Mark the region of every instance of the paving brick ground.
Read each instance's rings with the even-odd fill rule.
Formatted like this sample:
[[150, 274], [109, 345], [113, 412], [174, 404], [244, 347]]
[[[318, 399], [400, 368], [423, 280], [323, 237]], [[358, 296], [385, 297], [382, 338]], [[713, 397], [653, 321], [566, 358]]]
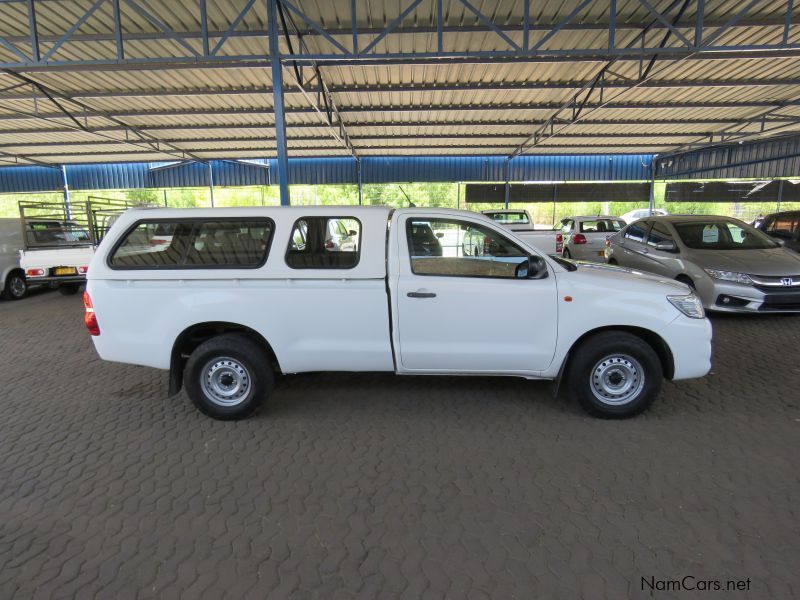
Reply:
[[708, 379], [666, 385], [661, 400], [645, 415], [622, 423], [590, 419], [571, 403], [551, 398], [548, 385], [509, 379], [401, 378], [388, 375], [307, 375], [282, 378], [269, 408], [247, 422], [223, 423], [204, 418], [183, 398], [167, 400], [165, 372], [100, 362], [83, 327], [81, 299], [46, 292], [19, 302], [0, 302], [0, 598], [454, 598], [646, 598], [640, 578], [751, 578], [751, 592], [706, 594], [655, 592], [653, 598], [790, 598], [800, 596], [800, 360], [800, 318], [771, 316], [715, 318], [715, 369]]

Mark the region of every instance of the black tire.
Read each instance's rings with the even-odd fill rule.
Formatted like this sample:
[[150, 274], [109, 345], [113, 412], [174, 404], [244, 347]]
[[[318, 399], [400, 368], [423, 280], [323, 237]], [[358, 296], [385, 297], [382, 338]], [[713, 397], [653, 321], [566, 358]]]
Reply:
[[27, 290], [27, 283], [23, 273], [20, 271], [12, 271], [7, 277], [2, 291], [2, 295], [5, 299], [12, 300], [19, 300], [25, 297]]
[[613, 265], [618, 265], [618, 261], [616, 259], [612, 258], [608, 260], [608, 264]]
[[[233, 420], [244, 419], [257, 411], [272, 392], [275, 378], [266, 351], [258, 344], [242, 334], [221, 334], [204, 342], [193, 351], [186, 364], [184, 374], [184, 380], [187, 393], [195, 406], [204, 414], [217, 420]], [[213, 390], [227, 385], [224, 379], [227, 375], [232, 387], [242, 391], [241, 396], [233, 395], [228, 398], [215, 397]], [[213, 383], [214, 376], [208, 374], [213, 370], [221, 374], [217, 383]]]
[[[578, 400], [583, 408], [592, 415], [605, 418], [627, 418], [644, 411], [658, 397], [663, 379], [663, 370], [658, 355], [648, 343], [633, 334], [619, 331], [609, 331], [599, 333], [581, 342], [572, 355], [566, 374], [570, 395]], [[621, 395], [618, 399], [611, 396], [601, 400], [598, 394], [609, 385], [616, 385], [614, 378], [622, 376], [621, 386], [625, 386], [629, 380], [634, 389], [629, 389], [630, 398]], [[638, 378], [633, 377], [637, 372], [644, 380], [637, 385]], [[603, 383], [603, 374], [609, 375], [610, 382]]]
[[694, 291], [696, 291], [696, 286], [694, 282], [689, 276], [684, 275], [680, 275], [675, 278], [677, 282], [678, 281], [687, 285]]
[[68, 283], [60, 284], [57, 288], [60, 294], [67, 296], [77, 294], [82, 284], [73, 282], [74, 283]]

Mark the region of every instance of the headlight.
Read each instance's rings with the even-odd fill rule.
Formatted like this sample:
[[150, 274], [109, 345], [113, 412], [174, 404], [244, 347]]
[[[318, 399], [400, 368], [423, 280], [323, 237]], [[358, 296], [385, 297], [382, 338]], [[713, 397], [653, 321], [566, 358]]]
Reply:
[[745, 285], [753, 285], [753, 282], [747, 274], [713, 269], [704, 269], [705, 272], [711, 277], [715, 279], [734, 282]]
[[698, 297], [693, 294], [688, 295], [672, 296], [667, 296], [667, 298], [671, 304], [683, 314], [691, 318], [701, 319], [705, 317], [704, 309], [701, 302]]

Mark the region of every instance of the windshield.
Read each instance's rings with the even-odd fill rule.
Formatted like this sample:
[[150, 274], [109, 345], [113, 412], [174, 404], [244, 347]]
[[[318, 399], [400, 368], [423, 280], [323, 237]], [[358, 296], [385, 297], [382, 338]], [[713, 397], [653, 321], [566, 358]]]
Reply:
[[525, 212], [507, 212], [503, 213], [492, 213], [488, 215], [496, 222], [500, 224], [529, 224], [529, 220]]
[[726, 221], [706, 221], [702, 222], [673, 223], [681, 239], [686, 246], [693, 249], [725, 250], [748, 249], [771, 249], [781, 246], [765, 234], [749, 225]]

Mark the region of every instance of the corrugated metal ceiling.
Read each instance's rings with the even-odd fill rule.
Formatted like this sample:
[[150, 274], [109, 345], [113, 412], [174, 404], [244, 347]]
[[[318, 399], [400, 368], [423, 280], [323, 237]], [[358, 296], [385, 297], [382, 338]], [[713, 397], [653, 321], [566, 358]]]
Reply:
[[[96, 67], [19, 69], [27, 77], [56, 91], [60, 105], [74, 116], [75, 122], [41, 92], [7, 74], [0, 77], [0, 165], [31, 160], [51, 164], [173, 159], [176, 150], [203, 159], [275, 156], [275, 139], [271, 71], [267, 67], [266, 2], [257, 2], [218, 52], [224, 56], [264, 56], [263, 62], [194, 66], [190, 61], [123, 67], [106, 64]], [[436, 62], [421, 64], [321, 64], [320, 71], [331, 92], [358, 155], [509, 155], [531, 136], [565, 104], [604, 67], [605, 61], [589, 57], [582, 61]], [[718, 59], [658, 56], [646, 82], [638, 80], [648, 61], [618, 60], [606, 74], [602, 94], [596, 89], [578, 120], [537, 142], [529, 154], [660, 153], [717, 139], [723, 132], [758, 134], [762, 113], [781, 118], [779, 134], [800, 130], [790, 118], [800, 115], [800, 60], [792, 53], [767, 58], [739, 57], [728, 53]], [[181, 39], [165, 39], [158, 27], [127, 3], [121, 3], [126, 55], [158, 58], [200, 51], [198, 0], [137, 0]], [[322, 117], [292, 84], [295, 76], [290, 68], [285, 69], [289, 156], [347, 156], [349, 151], [328, 132]], [[444, 2], [442, 46], [449, 52], [484, 52], [509, 48], [503, 37], [487, 29], [462, 1]], [[52, 56], [61, 60], [102, 60], [115, 52], [112, 2], [104, 2]], [[762, 0], [716, 41], [721, 45], [781, 44], [787, 0]], [[599, 55], [608, 46], [608, 3], [595, 0], [576, 13], [569, 25], [542, 44], [547, 49], [597, 48]], [[438, 44], [436, 3], [425, 0], [375, 48], [379, 52], [435, 52]], [[47, 52], [92, 3], [83, 0], [35, 0], [42, 51]], [[338, 31], [333, 38], [341, 44], [350, 44], [351, 0], [293, 2], [322, 27]], [[356, 20], [363, 48], [409, 4], [386, 0], [356, 0]], [[531, 3], [531, 45], [548, 35], [547, 27], [562, 20], [580, 4], [580, 0], [544, 0]], [[617, 0], [617, 47], [631, 43], [653, 16], [640, 0]], [[516, 0], [475, 3], [514, 42], [521, 43], [524, 3]], [[26, 3], [4, 2], [0, 4], [0, 37], [20, 45], [29, 34]], [[208, 0], [208, 29], [219, 33], [229, 28], [248, 0]], [[745, 6], [738, 0], [706, 0], [706, 20], [720, 24], [736, 17]], [[696, 0], [689, 1], [676, 29], [688, 38], [694, 35]], [[334, 45], [318, 34], [303, 36], [310, 52], [331, 52]], [[676, 15], [674, 0], [651, 1], [656, 10]], [[789, 28], [787, 43], [800, 44], [800, 25]], [[674, 34], [666, 38], [665, 47], [676, 47], [682, 42]], [[663, 37], [668, 30], [660, 23], [651, 35]], [[0, 59], [14, 54], [0, 44]], [[148, 139], [137, 139], [132, 127]]]

